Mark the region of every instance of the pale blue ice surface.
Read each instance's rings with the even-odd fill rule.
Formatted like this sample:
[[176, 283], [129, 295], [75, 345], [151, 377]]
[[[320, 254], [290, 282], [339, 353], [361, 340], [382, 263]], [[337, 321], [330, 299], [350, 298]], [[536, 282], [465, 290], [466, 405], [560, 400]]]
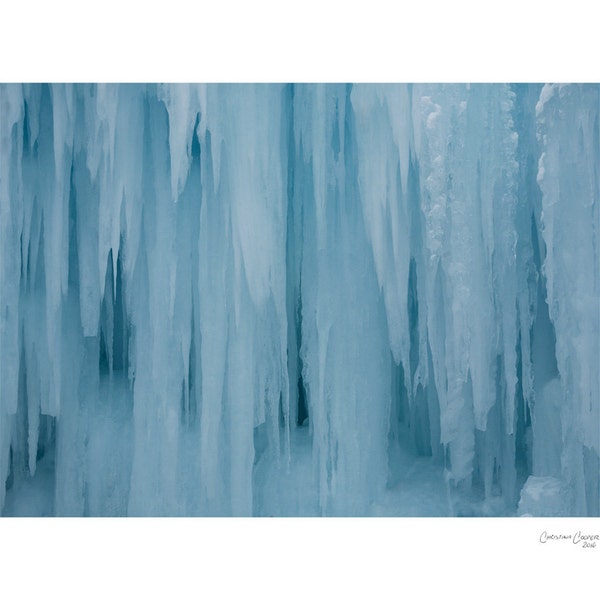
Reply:
[[0, 86], [0, 509], [4, 515], [391, 515], [414, 516], [491, 515], [599, 515], [600, 250], [599, 245], [600, 86], [596, 85], [276, 85], [66, 85], [10, 84]]

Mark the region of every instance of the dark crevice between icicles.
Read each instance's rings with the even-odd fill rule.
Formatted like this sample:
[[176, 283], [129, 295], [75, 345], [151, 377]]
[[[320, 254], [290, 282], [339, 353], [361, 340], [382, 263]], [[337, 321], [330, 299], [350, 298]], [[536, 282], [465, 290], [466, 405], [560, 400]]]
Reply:
[[443, 461], [444, 449], [441, 440], [441, 434], [440, 411], [439, 398], [434, 376], [434, 370], [431, 349], [427, 340], [427, 354], [429, 379], [426, 389], [429, 412], [430, 445], [432, 458], [441, 465]]
[[[414, 255], [410, 257], [406, 304], [408, 316], [409, 352], [408, 365], [398, 364], [390, 357], [392, 372], [392, 384], [390, 414], [390, 426], [388, 436], [388, 486], [393, 487], [398, 481], [400, 474], [400, 465], [395, 457], [400, 456], [397, 452], [405, 452], [422, 457], [432, 457], [437, 461], [441, 461], [443, 449], [440, 443], [440, 419], [439, 402], [433, 374], [433, 367], [429, 345], [427, 349], [428, 371], [430, 375], [426, 384], [417, 379], [421, 357], [419, 319], [423, 318], [419, 313], [419, 297], [417, 260]], [[419, 177], [418, 166], [410, 155], [407, 188], [407, 195], [418, 204], [419, 192]], [[412, 246], [419, 252], [422, 246], [421, 233], [422, 224], [419, 213], [411, 210], [409, 215], [410, 221], [410, 236], [414, 242]], [[399, 193], [403, 194], [399, 165], [396, 174]], [[411, 390], [406, 390], [405, 369], [409, 370]]]
[[340, 138], [339, 123], [339, 109], [338, 100], [336, 97], [335, 104], [335, 111], [334, 115], [332, 133], [331, 146], [336, 163], [338, 160], [341, 148]]
[[413, 451], [410, 442], [409, 430], [407, 424], [407, 395], [404, 383], [404, 371], [402, 363], [396, 364], [390, 351], [391, 377], [391, 395], [387, 449], [388, 466], [387, 487], [392, 488], [396, 486], [402, 477], [402, 452]]
[[[122, 256], [120, 248], [117, 258], [116, 288], [113, 292], [115, 278], [113, 274], [113, 249], [108, 252], [105, 281], [105, 291], [101, 306], [99, 336], [99, 372], [102, 377], [115, 372], [122, 372], [127, 373], [129, 366], [128, 360], [130, 331], [124, 299], [123, 266]], [[123, 237], [119, 246], [123, 247]]]
[[[39, 413], [37, 444], [34, 450], [36, 470], [35, 475], [31, 475], [29, 465], [30, 445], [30, 399], [28, 393], [28, 378], [36, 375], [28, 370], [25, 347], [21, 347], [20, 356], [17, 395], [17, 411], [14, 417], [19, 425], [12, 431], [9, 449], [9, 457], [7, 477], [4, 483], [5, 491], [7, 495], [5, 503], [0, 515], [23, 516], [51, 516], [53, 512], [53, 495], [46, 499], [47, 507], [40, 513], [36, 505], [42, 493], [47, 494], [42, 489], [41, 481], [50, 477], [50, 485], [46, 488], [53, 491], [55, 475], [54, 471], [56, 440], [56, 418]], [[29, 499], [23, 504], [18, 505], [9, 497], [9, 493], [19, 493], [19, 488], [24, 485], [29, 487]], [[40, 473], [40, 464], [43, 459], [47, 462], [44, 473]]]
[[[428, 396], [429, 391], [419, 383], [413, 393], [405, 388], [405, 367], [401, 364], [397, 366], [392, 364], [393, 373], [392, 396], [392, 432], [399, 444], [420, 456], [432, 456], [431, 431]], [[414, 382], [419, 360], [419, 317], [417, 283], [416, 261], [411, 257], [409, 268], [409, 274], [407, 304], [408, 312], [410, 349], [409, 356], [410, 381]]]
[[522, 349], [521, 332], [520, 329], [518, 333], [517, 356], [517, 384], [515, 398], [515, 452], [516, 486], [519, 491], [529, 476], [532, 472], [531, 447], [531, 416], [529, 404], [525, 401], [523, 393], [522, 374]]
[[[412, 439], [417, 453], [421, 456], [432, 456], [430, 421], [429, 410], [426, 391], [419, 382], [414, 392], [410, 414], [409, 427], [412, 432]], [[411, 256], [409, 268], [408, 296], [407, 300], [409, 323], [409, 333], [410, 345], [409, 358], [411, 377], [411, 381], [414, 387], [416, 373], [419, 363], [420, 352], [419, 341], [419, 314], [416, 260]]]
[[297, 412], [297, 426], [304, 426], [308, 421], [309, 416], [305, 385], [302, 373], [303, 373], [304, 366], [300, 351], [302, 343], [302, 324], [301, 320], [302, 308], [301, 298], [298, 299], [298, 307], [296, 313], [296, 321], [295, 325], [297, 334], [297, 390], [298, 397]]
[[69, 242], [68, 279], [68, 288], [70, 293], [79, 291], [80, 280], [79, 271], [79, 257], [77, 239], [77, 204], [74, 167], [74, 159], [71, 164], [69, 199], [68, 213], [69, 217], [69, 231], [68, 238]]
[[14, 417], [17, 423], [17, 427], [13, 429], [9, 450], [9, 455], [8, 474], [5, 483], [5, 487], [6, 493], [16, 485], [18, 479], [24, 479], [28, 474], [28, 441], [29, 423], [27, 389], [27, 372], [25, 351], [22, 346], [19, 353], [19, 367], [17, 393], [17, 410]]
[[418, 297], [417, 282], [416, 263], [414, 257], [411, 257], [409, 267], [408, 290], [407, 307], [408, 305], [409, 333], [410, 347], [409, 356], [411, 379], [413, 383], [419, 360], [419, 331], [418, 324], [419, 314]]
[[543, 240], [539, 234], [535, 217], [533, 214], [531, 219], [532, 227], [532, 241], [535, 267], [538, 274], [537, 305], [535, 320], [531, 332], [532, 361], [534, 370], [534, 378], [536, 391], [550, 380], [559, 376], [556, 354], [556, 338], [554, 326], [550, 318], [547, 297], [546, 280], [542, 270], [542, 264], [545, 259], [545, 246]]
[[182, 380], [181, 401], [181, 423], [188, 426], [192, 426], [196, 423], [197, 415], [196, 386], [196, 371], [194, 367], [196, 363], [197, 357], [195, 329], [196, 329], [193, 301], [190, 327], [192, 332], [190, 344], [187, 379], [187, 391], [186, 388], [186, 379]]
[[531, 359], [533, 375], [532, 424], [532, 436], [535, 440], [532, 459], [532, 471], [535, 476], [548, 476], [561, 477], [562, 471], [563, 437], [563, 426], [560, 403], [556, 396], [560, 385], [560, 381], [556, 356], [556, 338], [554, 326], [550, 318], [547, 297], [546, 282], [541, 266], [545, 258], [545, 247], [534, 218], [532, 216], [532, 239], [535, 267], [538, 274], [537, 289], [537, 304], [535, 310], [535, 318], [530, 332], [531, 348]]
[[283, 405], [283, 395], [280, 391], [278, 403], [278, 422], [280, 429], [284, 429], [287, 425], [286, 412]]
[[30, 142], [30, 128], [29, 105], [26, 99], [24, 97], [23, 104], [23, 149], [24, 153], [28, 150]]
[[253, 465], [254, 467], [259, 464], [264, 457], [269, 446], [268, 425], [266, 421], [253, 428], [253, 438], [254, 456]]
[[9, 457], [8, 474], [5, 483], [5, 491], [7, 492], [13, 488], [14, 482], [14, 456], [12, 444], [9, 448]]
[[104, 330], [102, 327], [100, 331], [99, 346], [99, 372], [101, 376], [107, 376], [109, 373], [109, 362], [107, 350], [107, 342], [104, 335]]
[[[515, 434], [506, 435], [505, 430], [506, 425], [505, 421], [507, 396], [504, 367], [503, 356], [499, 353], [496, 357], [495, 372], [495, 396], [496, 400], [488, 411], [485, 431], [475, 429], [475, 452], [473, 476], [473, 488], [487, 501], [493, 501], [497, 506], [497, 511], [504, 511], [506, 508], [500, 508], [500, 503], [510, 511], [515, 511], [517, 499], [515, 459]], [[513, 432], [515, 425], [513, 421]]]
[[123, 267], [121, 249], [123, 246], [123, 238], [121, 237], [119, 253], [117, 259], [116, 294], [115, 293], [114, 314], [113, 353], [113, 370], [127, 373], [129, 368], [128, 359], [129, 333], [129, 328], [124, 297], [123, 272]]
[[[302, 376], [300, 375], [298, 378], [298, 409], [297, 426], [303, 426], [307, 424], [309, 415], [308, 410], [306, 399], [306, 393]], [[301, 364], [301, 359], [299, 361]]]
[[[294, 84], [289, 84], [283, 90], [282, 130], [286, 133], [282, 136], [282, 151], [287, 157], [286, 175], [287, 213], [286, 255], [287, 285], [288, 343], [288, 375], [290, 382], [290, 402], [295, 404], [290, 410], [293, 424], [299, 427], [307, 425], [309, 421], [309, 411], [307, 393], [303, 376], [304, 364], [301, 356], [302, 340], [302, 284], [301, 280], [302, 260], [301, 235], [297, 236], [297, 227], [302, 225], [303, 217], [301, 206], [297, 204], [302, 196], [304, 186], [309, 184], [301, 178], [296, 178], [296, 143], [294, 131]], [[334, 131], [331, 143], [334, 147], [337, 142], [338, 155], [340, 150], [339, 127]], [[300, 146], [300, 156], [302, 153], [302, 146]]]
[[[177, 205], [177, 230], [188, 232], [190, 226], [194, 228], [189, 238], [191, 246], [185, 248], [191, 257], [192, 269], [198, 269], [198, 248], [191, 240], [199, 238], [199, 223], [190, 225], [188, 215], [190, 211], [190, 205], [200, 215], [202, 182], [201, 174], [202, 166], [201, 147], [197, 131], [202, 116], [197, 112], [192, 132], [191, 147], [191, 162], [183, 190], [179, 197]], [[197, 339], [200, 331], [196, 316], [197, 308], [195, 293], [191, 284], [189, 289], [191, 308], [190, 328], [191, 334], [188, 358], [188, 372], [181, 382], [180, 413], [181, 424], [187, 427], [193, 427], [196, 423], [198, 416], [198, 401], [196, 395], [200, 393], [200, 373], [196, 372], [197, 366], [199, 341]], [[183, 236], [184, 240], [188, 240], [187, 236]]]
[[108, 252], [105, 276], [104, 296], [101, 305], [100, 320], [99, 351], [99, 371], [101, 376], [109, 375], [113, 369], [113, 354], [112, 349], [113, 345], [114, 325], [114, 302], [113, 283], [114, 279], [113, 272], [113, 249]]

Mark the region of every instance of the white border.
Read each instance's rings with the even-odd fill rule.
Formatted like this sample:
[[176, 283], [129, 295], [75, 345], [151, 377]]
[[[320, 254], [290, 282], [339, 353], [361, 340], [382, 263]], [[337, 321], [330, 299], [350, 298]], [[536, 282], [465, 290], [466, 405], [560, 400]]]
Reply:
[[0, 522], [1, 589], [15, 591], [15, 597], [72, 598], [300, 598], [304, 600], [348, 598], [471, 598], [562, 598], [593, 597], [597, 590], [597, 570], [600, 548], [586, 549], [570, 540], [540, 543], [541, 532], [574, 536], [578, 532], [600, 534], [600, 521], [577, 519], [398, 519], [378, 518], [350, 519], [83, 519], [6, 519]]
[[[585, 0], [572, 0], [567, 4], [520, 0], [480, 2], [433, 0], [400, 4], [375, 0], [354, 4], [321, 0], [294, 2], [225, 0], [157, 3], [108, 0], [102, 2], [22, 0], [0, 8], [0, 81], [600, 81], [597, 18]], [[330, 598], [449, 597], [592, 597], [597, 589], [597, 568], [600, 548], [586, 550], [567, 542], [539, 543], [541, 531], [567, 534], [582, 530], [600, 534], [600, 519], [389, 519], [0, 519], [0, 596], [5, 597], [92, 598], [192, 597]]]
[[0, 81], [381, 81], [600, 81], [597, 10], [589, 0], [550, 3], [539, 0], [505, 0], [501, 2], [462, 0], [415, 0], [410, 2], [317, 0], [290, 1], [248, 0], [170, 0], [156, 3], [127, 0], [82, 1], [70, 0], [24, 0], [3, 4], [0, 13]]

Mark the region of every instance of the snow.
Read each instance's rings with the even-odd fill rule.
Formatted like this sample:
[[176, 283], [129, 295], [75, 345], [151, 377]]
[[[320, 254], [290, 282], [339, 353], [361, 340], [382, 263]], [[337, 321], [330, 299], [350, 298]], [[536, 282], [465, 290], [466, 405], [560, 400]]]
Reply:
[[600, 515], [600, 254], [599, 241], [600, 89], [599, 85], [475, 84], [3, 84], [0, 88], [0, 506], [3, 515], [375, 515], [434, 516], [461, 515]]

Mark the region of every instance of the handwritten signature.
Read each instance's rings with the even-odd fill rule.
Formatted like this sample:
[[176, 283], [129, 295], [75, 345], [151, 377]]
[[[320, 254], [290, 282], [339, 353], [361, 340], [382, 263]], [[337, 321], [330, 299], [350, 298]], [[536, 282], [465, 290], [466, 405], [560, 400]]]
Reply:
[[574, 545], [584, 548], [596, 548], [597, 544], [600, 545], [600, 534], [589, 534], [578, 531], [573, 534], [562, 534], [548, 533], [547, 531], [543, 531], [539, 538], [539, 542], [543, 544], [554, 541], [569, 541]]

